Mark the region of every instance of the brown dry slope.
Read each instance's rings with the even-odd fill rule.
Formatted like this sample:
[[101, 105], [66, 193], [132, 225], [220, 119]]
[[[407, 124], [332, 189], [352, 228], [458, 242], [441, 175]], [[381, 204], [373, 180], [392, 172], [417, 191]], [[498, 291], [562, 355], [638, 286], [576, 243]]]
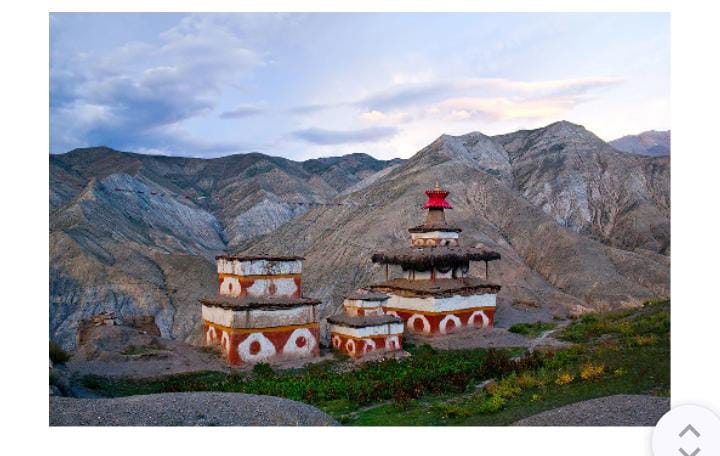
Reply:
[[[442, 136], [407, 161], [380, 162], [362, 154], [298, 162], [253, 153], [208, 160], [128, 154], [103, 148], [80, 150], [50, 158], [50, 338], [72, 349], [78, 320], [105, 310], [113, 311], [121, 318], [137, 315], [152, 315], [164, 336], [192, 340], [199, 326], [198, 296], [212, 293], [216, 283], [213, 256], [245, 249], [256, 252], [305, 254], [306, 292], [324, 299], [325, 316], [334, 311], [344, 292], [380, 279], [383, 271], [370, 263], [370, 254], [379, 249], [408, 245], [407, 228], [422, 221], [423, 191], [438, 181], [452, 191], [449, 220], [462, 228], [465, 245], [482, 245], [500, 252], [504, 258], [491, 266], [491, 277], [503, 285], [497, 321], [501, 326], [517, 320], [530, 321], [589, 310], [637, 304], [650, 297], [669, 295], [669, 158], [643, 157], [616, 151], [581, 126], [562, 121], [544, 128], [491, 137], [476, 132], [461, 136]], [[343, 205], [315, 206], [289, 204], [300, 201], [342, 201]]]
[[122, 318], [143, 315], [153, 316], [163, 336], [193, 340], [198, 331], [200, 317], [197, 298], [213, 293], [216, 282], [213, 257], [272, 230], [305, 211], [305, 206], [289, 202], [325, 201], [395, 162], [383, 162], [363, 154], [299, 162], [257, 154], [237, 155], [209, 160], [141, 155], [120, 152], [105, 148], [91, 148], [50, 156], [50, 338], [67, 348], [73, 349], [78, 321], [102, 311], [112, 311]]
[[[384, 271], [370, 263], [370, 254], [375, 250], [406, 244], [408, 240], [407, 228], [422, 220], [423, 191], [438, 181], [452, 192], [450, 198], [455, 209], [448, 214], [449, 221], [465, 229], [462, 234], [465, 245], [481, 245], [502, 253], [503, 260], [491, 265], [491, 277], [505, 286], [500, 294], [499, 323], [520, 317], [515, 310], [528, 305], [541, 307], [531, 318], [570, 314], [593, 310], [636, 305], [649, 298], [669, 294], [669, 261], [666, 256], [645, 250], [640, 253], [617, 248], [561, 224], [516, 188], [513, 164], [501, 142], [478, 133], [458, 137], [442, 136], [406, 162], [361, 191], [346, 196], [350, 206], [315, 209], [261, 239], [247, 251], [275, 253], [287, 252], [302, 253], [306, 256], [305, 280], [311, 293], [326, 300], [325, 312], [332, 312], [342, 294], [350, 289], [381, 279]], [[600, 211], [613, 211], [613, 201], [593, 200]], [[610, 149], [584, 153], [600, 155], [610, 161], [617, 152]], [[570, 171], [559, 165], [550, 181]], [[553, 136], [558, 125], [545, 127]]]

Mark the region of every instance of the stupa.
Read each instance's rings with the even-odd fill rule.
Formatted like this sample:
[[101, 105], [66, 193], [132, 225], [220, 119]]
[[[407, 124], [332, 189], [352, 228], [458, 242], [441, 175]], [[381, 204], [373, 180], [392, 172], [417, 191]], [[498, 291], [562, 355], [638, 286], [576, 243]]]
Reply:
[[232, 256], [224, 255], [216, 257], [219, 285], [219, 293], [214, 297], [199, 299], [202, 306], [203, 332], [207, 345], [219, 345], [228, 363], [235, 366], [263, 362], [269, 363], [290, 359], [319, 357], [319, 317], [315, 308], [321, 301], [303, 297], [301, 279], [303, 258], [298, 256], [281, 256], [259, 255]]
[[385, 314], [382, 305], [389, 299], [388, 295], [363, 289], [359, 289], [354, 292], [345, 296], [342, 313], [328, 318], [330, 338], [333, 348], [357, 359], [381, 352], [389, 352], [402, 350], [402, 337], [404, 329], [404, 323], [399, 317]]
[[[409, 229], [411, 236], [410, 247], [376, 253], [372, 257], [372, 262], [386, 265], [385, 281], [371, 286], [373, 290], [388, 294], [389, 298], [383, 305], [385, 314], [399, 316], [405, 323], [407, 331], [425, 336], [443, 335], [462, 329], [489, 328], [493, 326], [497, 295], [501, 286], [489, 281], [488, 262], [501, 259], [499, 253], [479, 248], [460, 246], [460, 228], [449, 225], [445, 217], [445, 210], [453, 208], [446, 199], [449, 193], [436, 184], [435, 188], [425, 192], [429, 198], [422, 207], [428, 210], [424, 224]], [[485, 261], [485, 278], [469, 276], [470, 261]], [[389, 279], [389, 265], [401, 266], [404, 277]]]

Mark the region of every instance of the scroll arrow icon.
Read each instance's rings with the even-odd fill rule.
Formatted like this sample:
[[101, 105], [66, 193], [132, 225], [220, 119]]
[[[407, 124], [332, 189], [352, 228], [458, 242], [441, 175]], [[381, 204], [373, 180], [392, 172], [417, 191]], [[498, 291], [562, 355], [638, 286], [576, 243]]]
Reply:
[[696, 437], [700, 437], [701, 434], [690, 424], [689, 424], [680, 432], [679, 437], [683, 437], [688, 431], [692, 432]]
[[683, 448], [680, 448], [679, 451], [680, 452], [685, 456], [695, 456], [701, 451], [700, 448], [697, 448], [691, 453], [690, 454], [686, 452]]

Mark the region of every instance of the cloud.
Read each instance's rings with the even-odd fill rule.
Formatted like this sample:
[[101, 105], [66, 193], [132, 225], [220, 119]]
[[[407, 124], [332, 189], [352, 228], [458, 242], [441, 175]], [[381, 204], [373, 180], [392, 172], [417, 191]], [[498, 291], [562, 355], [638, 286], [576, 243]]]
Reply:
[[399, 132], [395, 127], [379, 127], [381, 126], [361, 129], [340, 131], [338, 130], [329, 130], [318, 128], [310, 128], [293, 132], [294, 136], [304, 141], [318, 145], [330, 145], [356, 143], [372, 142], [390, 138]]
[[390, 123], [401, 123], [407, 121], [409, 117], [408, 113], [402, 112], [397, 112], [387, 113], [375, 110], [372, 110], [361, 113], [358, 117], [361, 120], [368, 123], [377, 124], [381, 123], [385, 124]]
[[541, 119], [561, 116], [579, 103], [586, 100], [586, 97], [570, 96], [560, 96], [535, 99], [517, 99], [500, 97], [490, 98], [478, 98], [468, 97], [447, 99], [430, 108], [428, 112], [444, 115], [446, 119], [464, 121], [476, 117], [480, 117], [495, 121], [503, 121], [523, 119]]
[[235, 109], [221, 113], [219, 117], [226, 119], [231, 119], [248, 117], [258, 115], [263, 113], [267, 110], [264, 107], [252, 104], [246, 104], [235, 107]]
[[[167, 140], [161, 136], [154, 139], [153, 134], [189, 119], [208, 114], [215, 108], [217, 98], [228, 88], [240, 88], [243, 79], [264, 64], [262, 56], [247, 46], [241, 35], [219, 15], [187, 16], [175, 26], [160, 34], [156, 43], [129, 43], [102, 53], [70, 52], [54, 51], [50, 69], [51, 149], [60, 150], [90, 144], [106, 144], [117, 147], [141, 146], [151, 148]], [[151, 143], [139, 143], [139, 137]]]
[[416, 83], [395, 84], [387, 88], [354, 100], [347, 100], [330, 103], [299, 106], [291, 110], [302, 114], [341, 107], [350, 106], [367, 111], [387, 111], [415, 106], [424, 106], [457, 96], [472, 96], [495, 97], [502, 95], [511, 95], [525, 97], [580, 95], [595, 90], [609, 87], [622, 83], [624, 79], [616, 77], [595, 76], [591, 77], [534, 81], [521, 81], [498, 78], [468, 78], [439, 80]]

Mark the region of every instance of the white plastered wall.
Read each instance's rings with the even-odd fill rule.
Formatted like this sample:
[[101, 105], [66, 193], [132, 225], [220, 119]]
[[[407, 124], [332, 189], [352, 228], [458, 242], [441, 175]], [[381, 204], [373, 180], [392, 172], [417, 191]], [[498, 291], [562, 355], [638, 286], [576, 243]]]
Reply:
[[439, 298], [431, 297], [405, 297], [391, 294], [385, 307], [423, 312], [449, 312], [481, 307], [496, 307], [496, 294], [491, 293], [468, 296], [455, 295], [455, 296]]
[[349, 337], [358, 338], [362, 338], [384, 336], [398, 334], [402, 334], [404, 330], [404, 324], [400, 322], [398, 323], [389, 323], [381, 325], [356, 328], [341, 325], [331, 324], [330, 327], [330, 332], [337, 333]]
[[215, 306], [202, 305], [202, 316], [203, 320], [223, 326], [233, 328], [263, 328], [298, 325], [303, 325], [318, 322], [314, 306], [300, 306], [286, 309], [276, 310], [270, 310], [256, 309], [239, 311]]

